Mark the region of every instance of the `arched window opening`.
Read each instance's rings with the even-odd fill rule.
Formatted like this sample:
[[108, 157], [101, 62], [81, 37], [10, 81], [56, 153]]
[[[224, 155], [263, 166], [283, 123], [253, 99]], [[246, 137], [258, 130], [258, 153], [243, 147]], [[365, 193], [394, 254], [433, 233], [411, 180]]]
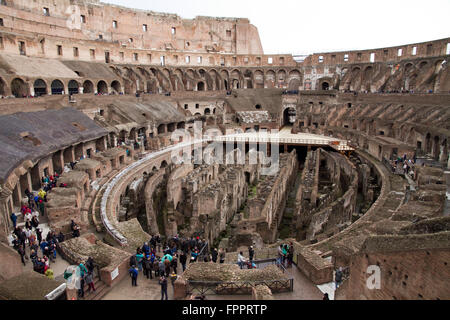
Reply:
[[97, 86], [97, 90], [98, 94], [106, 94], [108, 93], [108, 89], [107, 85], [105, 81], [102, 80], [98, 82]]
[[92, 82], [88, 80], [86, 80], [83, 84], [83, 93], [86, 94], [93, 93], [94, 91], [94, 87]]
[[36, 79], [33, 85], [36, 98], [37, 97], [42, 96], [47, 94], [47, 84], [41, 79]]
[[64, 87], [63, 83], [59, 80], [54, 80], [51, 84], [51, 89], [52, 95], [57, 95], [64, 94]]
[[68, 89], [69, 95], [78, 94], [79, 92], [79, 85], [77, 81], [73, 80], [70, 80], [68, 84]]

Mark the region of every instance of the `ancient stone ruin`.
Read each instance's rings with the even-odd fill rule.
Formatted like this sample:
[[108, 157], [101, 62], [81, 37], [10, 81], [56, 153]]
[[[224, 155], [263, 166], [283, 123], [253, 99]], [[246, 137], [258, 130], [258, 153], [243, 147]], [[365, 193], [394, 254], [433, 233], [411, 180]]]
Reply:
[[[258, 300], [320, 298], [322, 293], [331, 291], [335, 299], [450, 299], [450, 173], [450, 76], [448, 64], [450, 38], [386, 48], [312, 54], [299, 62], [291, 55], [267, 55], [263, 50], [257, 29], [248, 19], [199, 17], [189, 20], [178, 16], [104, 4], [96, 0], [58, 1], [4, 1], [0, 6], [0, 299], [77, 299], [77, 291], [65, 286], [64, 271], [66, 265], [78, 266], [90, 257], [95, 261], [95, 283], [100, 290], [85, 299], [102, 299], [119, 290], [128, 277], [130, 257], [156, 234], [162, 235], [162, 246], [178, 239], [201, 239], [199, 258], [183, 272], [180, 264], [170, 297], [184, 300], [201, 287], [212, 296], [244, 295]], [[13, 223], [26, 230], [27, 206], [38, 213], [44, 239], [50, 230], [65, 237], [58, 243], [54, 277], [43, 276], [20, 262], [20, 235]], [[239, 251], [249, 260], [249, 246], [254, 248], [254, 270], [241, 269], [236, 263]], [[290, 243], [292, 268], [280, 265], [279, 247]], [[212, 263], [214, 248], [224, 252], [224, 263]], [[381, 286], [369, 289], [366, 282], [373, 272]], [[342, 284], [335, 289], [336, 271], [343, 270]], [[52, 184], [54, 178], [58, 181], [41, 197], [39, 191]], [[30, 258], [31, 252], [26, 239], [25, 255]]]

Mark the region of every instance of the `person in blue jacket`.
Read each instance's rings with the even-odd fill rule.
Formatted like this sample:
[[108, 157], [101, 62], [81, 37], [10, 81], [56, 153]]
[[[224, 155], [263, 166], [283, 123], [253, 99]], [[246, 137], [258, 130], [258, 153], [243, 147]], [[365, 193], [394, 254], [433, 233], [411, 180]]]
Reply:
[[17, 220], [17, 215], [16, 217], [15, 213], [12, 213], [10, 217], [13, 223], [13, 227], [16, 228]]
[[129, 273], [131, 277], [132, 282], [132, 286], [138, 286], [137, 283], [138, 274], [139, 272], [136, 266], [133, 265], [129, 270]]

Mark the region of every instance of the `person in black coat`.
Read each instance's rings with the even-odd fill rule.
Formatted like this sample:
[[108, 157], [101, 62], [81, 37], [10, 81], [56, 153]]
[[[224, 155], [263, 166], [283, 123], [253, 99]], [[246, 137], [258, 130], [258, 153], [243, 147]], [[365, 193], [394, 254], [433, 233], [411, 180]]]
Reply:
[[92, 257], [89, 257], [87, 260], [85, 265], [88, 270], [89, 273], [93, 273], [95, 267], [94, 265], [94, 261]]
[[161, 300], [164, 300], [164, 295], [166, 298], [165, 300], [168, 300], [167, 287], [167, 279], [163, 276], [161, 277], [160, 278], [159, 283], [161, 287]]
[[250, 246], [249, 249], [249, 261], [253, 261], [254, 255], [254, 251], [253, 246]]
[[39, 225], [39, 221], [36, 216], [34, 216], [31, 221], [32, 227], [36, 229], [37, 229]]
[[58, 242], [60, 243], [64, 242], [65, 238], [64, 234], [60, 231], [60, 232], [57, 237]]
[[26, 241], [27, 237], [25, 232], [24, 231], [20, 231], [19, 238], [18, 236], [20, 244], [24, 245], [25, 246]]
[[153, 279], [152, 273], [153, 265], [150, 259], [150, 257], [146, 258], [144, 258], [143, 263], [143, 267], [144, 275], [148, 276], [147, 277], [147, 279]]
[[186, 268], [187, 256], [185, 252], [183, 251], [182, 251], [179, 258], [180, 262], [182, 266], [183, 272], [184, 272]]
[[171, 267], [173, 270], [176, 275], [177, 273], [178, 260], [176, 255], [176, 254], [175, 254], [171, 262]]
[[37, 228], [36, 231], [36, 236], [40, 246], [41, 243], [42, 241], [42, 230], [39, 228]]
[[213, 263], [217, 263], [218, 253], [217, 249], [215, 248], [214, 248], [211, 253], [211, 255]]

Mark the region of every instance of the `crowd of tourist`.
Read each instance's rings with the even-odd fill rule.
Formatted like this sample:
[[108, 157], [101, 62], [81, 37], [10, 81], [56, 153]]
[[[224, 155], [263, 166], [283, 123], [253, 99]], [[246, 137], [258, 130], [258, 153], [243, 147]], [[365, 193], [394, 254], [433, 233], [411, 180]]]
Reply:
[[168, 278], [173, 285], [178, 276], [179, 267], [179, 263], [184, 273], [189, 254], [190, 258], [190, 263], [197, 261], [202, 250], [206, 250], [207, 242], [198, 237], [186, 238], [180, 238], [176, 236], [166, 241], [163, 240], [160, 235], [154, 235], [140, 247], [136, 249], [136, 254], [130, 257], [130, 267], [129, 271], [132, 286], [138, 286], [138, 278], [141, 271], [146, 279], [158, 279], [158, 282], [161, 287], [161, 300], [168, 300], [167, 290]]
[[[48, 277], [48, 278], [53, 279], [53, 271], [50, 267], [50, 263], [56, 262], [56, 253], [59, 243], [63, 242], [65, 237], [62, 233], [56, 234], [51, 231], [48, 232], [45, 238], [43, 238], [41, 229], [39, 226], [38, 216], [34, 215], [31, 224], [26, 224], [24, 229], [18, 226], [14, 227], [12, 244], [14, 249], [16, 249], [21, 258], [22, 263], [25, 265], [27, 260], [31, 260], [33, 266], [33, 270]], [[29, 254], [27, 254], [27, 246], [29, 250]], [[32, 213], [36, 214], [36, 211]]]
[[403, 174], [408, 175], [412, 178], [411, 179], [415, 180], [415, 174], [416, 158], [415, 154], [412, 159], [408, 158], [406, 154], [405, 153], [403, 157], [397, 157], [397, 158], [390, 161], [391, 169], [392, 169], [392, 173], [397, 174]]
[[138, 277], [141, 272], [148, 279], [157, 279], [161, 289], [161, 300], [168, 300], [167, 289], [168, 280], [173, 286], [179, 274], [185, 271], [187, 263], [194, 263], [201, 260], [203, 262], [224, 263], [225, 259], [225, 250], [214, 248], [208, 252], [208, 243], [199, 237], [183, 238], [176, 236], [164, 241], [160, 235], [154, 235], [140, 247], [136, 249], [136, 254], [130, 257], [130, 267], [129, 272], [132, 286], [138, 286]]
[[[53, 280], [53, 271], [50, 267], [50, 264], [56, 261], [56, 252], [59, 243], [63, 242], [66, 239], [63, 233], [56, 234], [50, 230], [44, 238], [43, 230], [40, 226], [40, 218], [45, 216], [45, 205], [48, 193], [54, 188], [58, 186], [59, 175], [56, 173], [53, 175], [47, 175], [43, 177], [41, 187], [39, 191], [31, 191], [27, 189], [24, 192], [28, 200], [22, 206], [20, 210], [24, 221], [24, 227], [18, 226], [18, 216], [13, 212], [10, 216], [13, 226], [13, 230], [9, 237], [14, 249], [20, 254], [22, 264], [27, 265], [27, 261], [31, 260], [33, 266], [33, 270], [48, 277]], [[67, 187], [66, 184], [61, 183], [58, 187]]]

